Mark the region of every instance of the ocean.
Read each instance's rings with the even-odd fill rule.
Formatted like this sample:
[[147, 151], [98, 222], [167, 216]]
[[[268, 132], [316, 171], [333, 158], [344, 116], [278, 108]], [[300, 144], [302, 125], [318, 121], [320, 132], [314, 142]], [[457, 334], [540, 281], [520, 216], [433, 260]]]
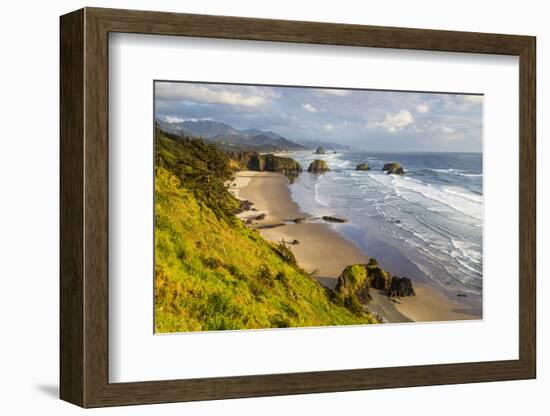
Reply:
[[[315, 216], [328, 215], [340, 216], [349, 219], [348, 223], [332, 225], [336, 231], [355, 243], [368, 255], [376, 258], [383, 268], [396, 275], [409, 277], [415, 280], [427, 280], [454, 294], [463, 293], [475, 298], [481, 297], [483, 264], [482, 254], [483, 196], [482, 153], [398, 153], [342, 152], [317, 155], [304, 151], [289, 154], [301, 163], [305, 171], [313, 159], [326, 160], [332, 172], [317, 175], [304, 172], [297, 177], [290, 186], [293, 198], [303, 211]], [[389, 175], [382, 171], [383, 163], [400, 162], [407, 173], [403, 176]], [[365, 162], [369, 164], [371, 171], [355, 171], [356, 165]]]

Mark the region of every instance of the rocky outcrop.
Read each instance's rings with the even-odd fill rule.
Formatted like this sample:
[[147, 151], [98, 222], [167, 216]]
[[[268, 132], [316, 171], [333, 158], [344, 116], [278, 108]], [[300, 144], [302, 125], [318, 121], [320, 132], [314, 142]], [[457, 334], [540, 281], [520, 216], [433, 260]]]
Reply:
[[355, 170], [360, 171], [369, 171], [370, 169], [369, 165], [366, 163], [362, 163], [358, 165], [357, 165]]
[[261, 156], [264, 161], [264, 170], [272, 172], [279, 172], [285, 174], [297, 174], [301, 172], [302, 168], [300, 164], [295, 160], [289, 157], [282, 157], [269, 154]]
[[314, 153], [317, 154], [326, 154], [326, 150], [321, 146], [319, 146], [315, 151]]
[[404, 277], [392, 276], [390, 288], [388, 294], [389, 297], [400, 297], [415, 296], [415, 292], [413, 287], [412, 282], [408, 277]]
[[257, 227], [258, 230], [265, 229], [270, 229], [284, 226], [287, 224], [283, 223], [275, 223], [271, 224], [267, 224], [261, 225]]
[[401, 175], [406, 174], [404, 170], [398, 162], [393, 162], [389, 163], [385, 163], [382, 170], [387, 172], [389, 174], [396, 174]]
[[371, 299], [367, 278], [367, 274], [365, 266], [361, 264], [356, 264], [347, 266], [339, 277], [336, 285], [334, 291], [341, 297], [345, 304], [350, 304], [358, 301], [363, 304], [365, 304]]
[[386, 291], [390, 290], [391, 286], [391, 282], [392, 278], [390, 273], [380, 268], [378, 264], [375, 259], [371, 258], [366, 266], [365, 265], [367, 273], [369, 286], [374, 289]]
[[309, 165], [308, 170], [308, 172], [315, 173], [322, 173], [330, 171], [330, 169], [326, 161], [317, 159], [316, 159]]
[[252, 210], [253, 203], [251, 201], [245, 200], [240, 200], [239, 203], [239, 213], [247, 211]]
[[[229, 163], [230, 167], [234, 167], [238, 170], [247, 169], [249, 162], [253, 157], [258, 156], [258, 153], [253, 151], [244, 151], [240, 152], [228, 152], [227, 154], [229, 158]], [[236, 168], [238, 165], [238, 169]]]
[[295, 160], [289, 157], [276, 156], [272, 154], [261, 155], [256, 152], [232, 152], [228, 154], [232, 162], [232, 165], [238, 164], [240, 168], [245, 170], [278, 172], [287, 175], [299, 174], [302, 170], [301, 165]]
[[336, 285], [331, 294], [332, 300], [345, 306], [356, 312], [362, 310], [372, 297], [370, 291], [375, 290], [382, 291], [390, 297], [399, 297], [414, 296], [415, 294], [412, 282], [409, 278], [393, 276], [388, 272], [382, 269], [374, 258], [371, 258], [367, 264], [356, 264], [347, 266], [339, 277]]
[[345, 223], [349, 221], [347, 219], [333, 216], [322, 216], [322, 219], [325, 221], [335, 223]]

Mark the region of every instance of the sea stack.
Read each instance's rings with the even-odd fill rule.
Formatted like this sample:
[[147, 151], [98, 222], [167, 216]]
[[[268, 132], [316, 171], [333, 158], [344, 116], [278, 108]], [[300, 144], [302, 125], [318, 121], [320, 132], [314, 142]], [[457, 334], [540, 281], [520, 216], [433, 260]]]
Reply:
[[366, 163], [362, 163], [358, 165], [357, 164], [356, 170], [359, 171], [369, 171], [370, 169], [369, 165]]
[[326, 154], [326, 150], [321, 146], [319, 146], [314, 153], [317, 154]]
[[264, 162], [264, 171], [279, 172], [285, 174], [285, 175], [298, 174], [302, 172], [302, 168], [300, 164], [295, 160], [289, 157], [283, 157], [270, 154], [266, 155], [262, 155]]
[[395, 174], [402, 175], [406, 173], [398, 162], [393, 162], [391, 163], [385, 163], [382, 170], [387, 172], [389, 174]]
[[311, 163], [308, 168], [308, 172], [315, 173], [322, 173], [330, 171], [330, 169], [326, 161], [317, 159], [312, 162]]
[[412, 282], [409, 278], [405, 277], [401, 277], [393, 276], [391, 282], [390, 289], [388, 293], [388, 297], [402, 297], [415, 296], [416, 294]]

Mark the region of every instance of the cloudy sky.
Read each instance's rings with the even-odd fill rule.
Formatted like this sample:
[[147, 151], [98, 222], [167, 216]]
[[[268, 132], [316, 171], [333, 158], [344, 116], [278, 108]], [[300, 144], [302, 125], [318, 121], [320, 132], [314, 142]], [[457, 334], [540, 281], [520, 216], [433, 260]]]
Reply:
[[254, 128], [274, 131], [291, 140], [314, 139], [345, 144], [370, 151], [449, 151], [480, 152], [482, 148], [482, 97], [473, 95], [396, 92], [380, 91], [260, 86], [167, 82], [155, 82], [155, 100], [156, 118], [170, 122], [206, 119], [220, 121], [239, 129]]

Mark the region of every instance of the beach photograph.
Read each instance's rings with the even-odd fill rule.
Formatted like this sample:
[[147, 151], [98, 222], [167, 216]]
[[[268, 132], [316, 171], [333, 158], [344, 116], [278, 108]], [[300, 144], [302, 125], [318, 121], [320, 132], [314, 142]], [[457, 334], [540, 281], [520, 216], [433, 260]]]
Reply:
[[287, 328], [481, 320], [483, 315], [483, 96], [477, 94], [236, 84], [171, 81], [154, 81], [154, 266], [155, 333]]

